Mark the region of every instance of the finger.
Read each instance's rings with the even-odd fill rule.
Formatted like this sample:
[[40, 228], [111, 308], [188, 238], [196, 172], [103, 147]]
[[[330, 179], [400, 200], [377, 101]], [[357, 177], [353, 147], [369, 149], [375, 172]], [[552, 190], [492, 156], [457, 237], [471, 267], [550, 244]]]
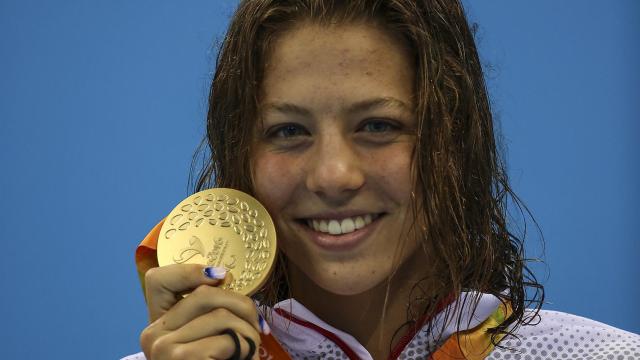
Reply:
[[203, 285], [197, 288], [188, 296], [174, 306], [167, 312], [163, 316], [163, 328], [170, 330], [174, 330], [183, 326], [188, 322], [215, 309], [222, 308], [226, 309], [253, 326], [259, 333], [260, 327], [257, 310], [255, 304], [249, 297], [216, 287]]
[[228, 310], [223, 308], [219, 308], [194, 319], [178, 329], [168, 334], [169, 340], [176, 343], [186, 343], [195, 341], [204, 338], [218, 335], [229, 329], [235, 331], [239, 336], [249, 338], [256, 344], [260, 344], [260, 336], [254, 327]]
[[245, 341], [248, 343], [249, 349], [246, 354], [244, 358], [245, 360], [248, 359], [252, 360], [258, 355], [257, 350], [260, 345], [261, 344], [256, 344], [256, 342], [252, 339], [248, 337], [244, 337]]
[[[150, 322], [154, 321], [177, 303], [181, 298], [181, 294], [192, 290], [204, 284], [213, 286], [219, 284], [221, 280], [212, 278], [213, 276], [224, 277], [224, 269], [218, 268], [208, 268], [203, 265], [197, 264], [175, 264], [151, 269], [145, 274], [146, 292]], [[210, 276], [205, 273], [205, 269], [217, 269], [217, 272], [209, 272]]]
[[[175, 344], [175, 348], [171, 350], [172, 358], [183, 359], [218, 359], [222, 360], [231, 358], [236, 352], [236, 344], [231, 335], [222, 334], [217, 336], [201, 339], [193, 342], [180, 344]], [[249, 353], [250, 348], [249, 344], [242, 336], [238, 336], [239, 354], [238, 358], [242, 360], [246, 358]], [[254, 356], [257, 354], [257, 344]]]

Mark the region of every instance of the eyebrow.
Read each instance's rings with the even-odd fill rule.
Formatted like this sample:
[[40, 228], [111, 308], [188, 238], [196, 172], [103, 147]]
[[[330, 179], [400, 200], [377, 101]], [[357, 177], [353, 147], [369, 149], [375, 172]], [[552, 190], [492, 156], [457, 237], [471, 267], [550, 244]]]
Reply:
[[[349, 105], [345, 111], [348, 114], [352, 114], [380, 108], [399, 108], [406, 111], [412, 111], [412, 107], [400, 100], [392, 97], [378, 97], [357, 102]], [[304, 107], [290, 103], [282, 102], [283, 103], [276, 102], [278, 103], [269, 103], [264, 105], [264, 109], [267, 111], [275, 110], [275, 111], [287, 114], [292, 114], [307, 117], [312, 117], [311, 111]]]

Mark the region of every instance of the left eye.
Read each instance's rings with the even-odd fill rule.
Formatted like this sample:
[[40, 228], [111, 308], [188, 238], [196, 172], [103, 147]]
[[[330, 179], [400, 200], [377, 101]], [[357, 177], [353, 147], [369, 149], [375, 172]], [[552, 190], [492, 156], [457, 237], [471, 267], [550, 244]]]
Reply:
[[383, 120], [372, 120], [365, 123], [361, 128], [362, 131], [376, 133], [392, 131], [398, 128], [395, 125]]
[[302, 128], [301, 130], [300, 127], [293, 125], [287, 125], [278, 129], [276, 133], [277, 136], [284, 138], [288, 138], [298, 136], [303, 134]]

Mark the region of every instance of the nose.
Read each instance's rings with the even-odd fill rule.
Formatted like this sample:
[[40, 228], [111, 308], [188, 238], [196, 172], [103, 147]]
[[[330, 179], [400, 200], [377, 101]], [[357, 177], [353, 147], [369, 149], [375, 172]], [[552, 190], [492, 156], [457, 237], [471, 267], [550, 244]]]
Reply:
[[307, 189], [313, 192], [329, 201], [336, 203], [343, 202], [353, 196], [365, 183], [364, 164], [348, 139], [343, 136], [334, 133], [330, 136], [318, 139], [312, 148], [313, 154], [310, 158], [307, 166], [306, 183]]

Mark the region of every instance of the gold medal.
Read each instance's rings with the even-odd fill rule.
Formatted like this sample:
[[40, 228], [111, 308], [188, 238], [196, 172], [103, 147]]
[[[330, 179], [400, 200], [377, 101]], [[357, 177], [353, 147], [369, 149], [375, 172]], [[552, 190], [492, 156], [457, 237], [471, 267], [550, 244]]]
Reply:
[[262, 287], [266, 281], [275, 261], [276, 251], [276, 237], [274, 224], [266, 209], [254, 198], [247, 194], [237, 190], [224, 188], [215, 188], [199, 192], [188, 197], [178, 204], [167, 217], [160, 231], [157, 248], [158, 265], [162, 266], [173, 264], [194, 263], [217, 267], [223, 267], [232, 274], [233, 280], [222, 287], [249, 296]]

